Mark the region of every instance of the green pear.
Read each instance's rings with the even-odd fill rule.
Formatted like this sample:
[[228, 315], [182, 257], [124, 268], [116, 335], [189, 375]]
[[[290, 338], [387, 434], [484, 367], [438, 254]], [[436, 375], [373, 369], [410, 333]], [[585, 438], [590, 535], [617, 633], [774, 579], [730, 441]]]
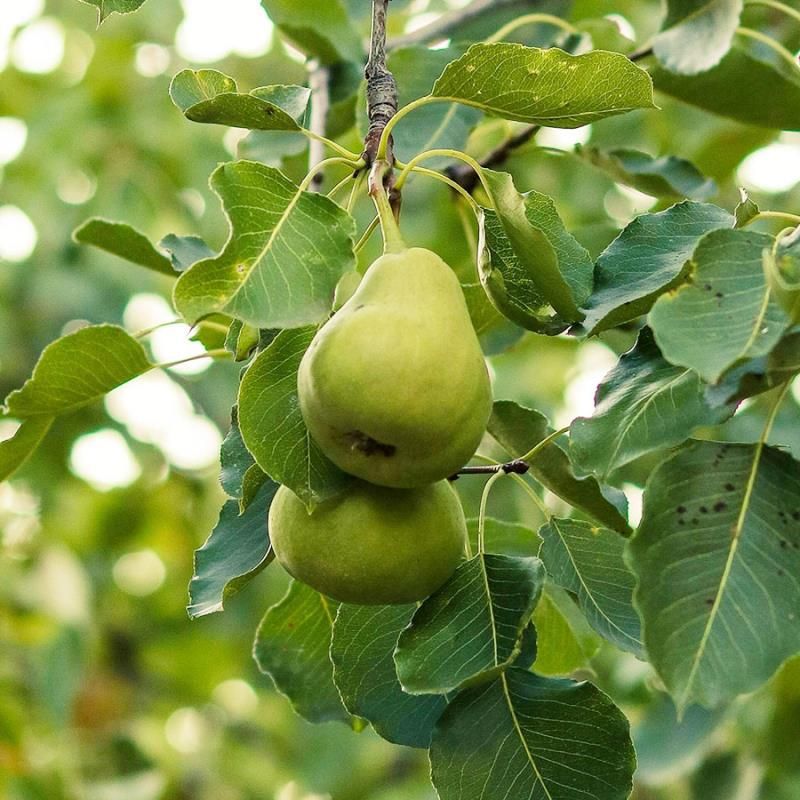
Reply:
[[446, 480], [417, 489], [394, 490], [359, 481], [346, 493], [321, 504], [310, 515], [301, 500], [286, 487], [280, 487], [269, 510], [269, 530], [272, 547], [277, 559], [291, 575], [325, 595], [342, 602], [366, 605], [402, 604], [421, 600], [436, 591], [452, 574], [463, 556], [467, 531], [461, 504], [453, 489]]
[[492, 406], [490, 379], [457, 277], [436, 254], [420, 247], [383, 255], [370, 268], [353, 295], [315, 337], [301, 362], [298, 377], [299, 406], [309, 431], [326, 456], [346, 472], [376, 484], [398, 488], [421, 486], [451, 476], [473, 456], [485, 430]]

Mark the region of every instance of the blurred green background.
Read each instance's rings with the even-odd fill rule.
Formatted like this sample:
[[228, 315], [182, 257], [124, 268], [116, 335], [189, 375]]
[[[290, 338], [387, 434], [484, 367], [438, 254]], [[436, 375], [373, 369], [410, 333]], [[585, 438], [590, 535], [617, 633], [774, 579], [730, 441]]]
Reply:
[[[148, 375], [113, 393], [106, 402], [60, 421], [44, 447], [11, 482], [0, 485], [0, 797], [10, 800], [296, 800], [432, 800], [425, 755], [334, 724], [312, 727], [297, 716], [250, 660], [251, 641], [260, 616], [284, 592], [287, 577], [274, 565], [229, 603], [225, 613], [190, 623], [184, 609], [193, 553], [211, 531], [223, 497], [216, 478], [218, 449], [235, 395], [238, 367], [200, 362]], [[72, 243], [71, 230], [92, 214], [128, 221], [156, 240], [169, 232], [200, 234], [215, 248], [225, 241], [225, 223], [206, 181], [215, 164], [236, 156], [239, 133], [187, 123], [169, 101], [169, 77], [185, 66], [211, 65], [236, 77], [241, 87], [306, 81], [304, 58], [281, 41], [257, 0], [149, 0], [138, 14], [112, 17], [97, 31], [95, 10], [74, 0], [4, 0], [0, 13], [0, 389], [3, 395], [24, 381], [45, 344], [84, 321], [120, 323], [134, 332], [170, 319], [170, 280]], [[634, 724], [641, 765], [635, 797], [671, 800], [796, 800], [800, 794], [800, 663], [789, 664], [769, 686], [720, 715], [692, 709], [680, 726], [648, 665], [603, 648], [585, 670], [624, 707]], [[744, 126], [659, 97], [661, 112], [635, 113], [574, 132], [544, 131], [538, 143], [563, 151], [579, 141], [689, 157], [721, 186], [717, 202], [732, 209], [744, 183], [764, 206], [796, 210], [800, 196], [800, 136]], [[560, 425], [591, 410], [593, 389], [634, 335], [618, 332], [580, 347], [569, 338], [545, 339], [500, 325], [488, 339], [497, 395], [538, 407]], [[636, 213], [659, 208], [654, 199], [620, 187], [571, 156], [527, 145], [507, 162], [520, 189], [534, 187], [553, 196], [566, 222], [595, 255]], [[413, 180], [405, 196], [403, 224], [408, 240], [440, 251], [466, 281], [474, 280], [469, 243], [445, 188]], [[642, 43], [660, 24], [659, 2], [575, 0], [573, 20], [615, 12]], [[276, 158], [297, 179], [307, 159], [302, 144], [263, 137], [241, 145], [248, 157]], [[394, 1], [392, 23], [396, 35], [433, 19], [449, 4], [432, 0]], [[537, 511], [512, 487], [501, 484], [492, 498], [492, 515], [538, 527]], [[150, 338], [155, 358], [166, 362], [196, 352], [179, 325]], [[343, 76], [334, 112], [339, 131], [355, 149], [353, 77]], [[469, 146], [479, 156], [515, 128], [495, 120], [483, 126]], [[753, 10], [751, 24], [772, 26], [787, 44], [800, 47], [800, 35], [763, 11]], [[480, 481], [460, 481], [469, 512], [475, 514]], [[644, 472], [625, 485], [635, 520]], [[366, 35], [367, 0], [348, 2]], [[370, 216], [366, 197], [356, 209], [362, 227]], [[744, 413], [736, 431], [742, 440], [752, 436]], [[799, 449], [800, 431], [778, 430]], [[0, 420], [0, 439], [13, 430]]]

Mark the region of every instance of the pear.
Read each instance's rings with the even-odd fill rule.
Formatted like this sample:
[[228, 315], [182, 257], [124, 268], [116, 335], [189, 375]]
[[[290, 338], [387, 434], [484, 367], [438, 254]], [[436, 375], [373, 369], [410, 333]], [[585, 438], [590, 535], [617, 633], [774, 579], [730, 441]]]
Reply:
[[298, 375], [299, 406], [309, 431], [326, 456], [343, 470], [372, 483], [397, 488], [421, 486], [452, 475], [472, 457], [484, 433], [492, 405], [490, 380], [477, 337], [471, 323], [460, 285], [452, 270], [435, 253], [419, 247], [383, 255], [375, 261], [350, 299], [316, 335], [301, 362]]
[[321, 504], [310, 515], [301, 500], [286, 487], [280, 487], [269, 510], [269, 530], [272, 547], [277, 559], [291, 575], [325, 595], [341, 602], [369, 605], [403, 604], [421, 600], [436, 591], [452, 574], [463, 556], [467, 531], [461, 504], [455, 492], [446, 480], [417, 489], [395, 490], [357, 481], [347, 492]]

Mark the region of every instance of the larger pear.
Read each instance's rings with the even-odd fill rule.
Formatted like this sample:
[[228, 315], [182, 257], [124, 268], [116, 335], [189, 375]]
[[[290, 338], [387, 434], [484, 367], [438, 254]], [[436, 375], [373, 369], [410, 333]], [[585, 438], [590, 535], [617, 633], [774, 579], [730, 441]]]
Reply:
[[482, 438], [492, 407], [490, 379], [458, 279], [446, 263], [433, 252], [420, 248], [412, 248], [384, 255], [376, 260], [351, 298], [317, 334], [301, 362], [298, 377], [299, 404], [309, 432], [326, 455], [343, 470], [372, 483], [397, 488], [412, 488], [451, 476], [472, 457]]

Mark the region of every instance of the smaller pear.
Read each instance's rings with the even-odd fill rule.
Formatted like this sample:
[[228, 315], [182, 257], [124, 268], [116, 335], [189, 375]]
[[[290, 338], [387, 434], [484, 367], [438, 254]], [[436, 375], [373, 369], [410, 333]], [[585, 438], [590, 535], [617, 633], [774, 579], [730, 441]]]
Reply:
[[359, 481], [346, 493], [321, 504], [310, 514], [300, 499], [285, 486], [278, 490], [269, 511], [269, 529], [271, 544], [277, 559], [292, 576], [325, 595], [341, 602], [365, 605], [403, 604], [421, 600], [433, 593], [451, 576], [463, 556], [467, 532], [461, 503], [447, 480], [418, 489], [394, 490]]
[[451, 476], [473, 456], [485, 431], [492, 404], [490, 379], [458, 279], [444, 261], [428, 249], [414, 248], [385, 254], [375, 261], [352, 296], [314, 338], [301, 363], [298, 375], [298, 394], [301, 411], [309, 431], [326, 456], [346, 472], [376, 484], [398, 488], [421, 486]]

